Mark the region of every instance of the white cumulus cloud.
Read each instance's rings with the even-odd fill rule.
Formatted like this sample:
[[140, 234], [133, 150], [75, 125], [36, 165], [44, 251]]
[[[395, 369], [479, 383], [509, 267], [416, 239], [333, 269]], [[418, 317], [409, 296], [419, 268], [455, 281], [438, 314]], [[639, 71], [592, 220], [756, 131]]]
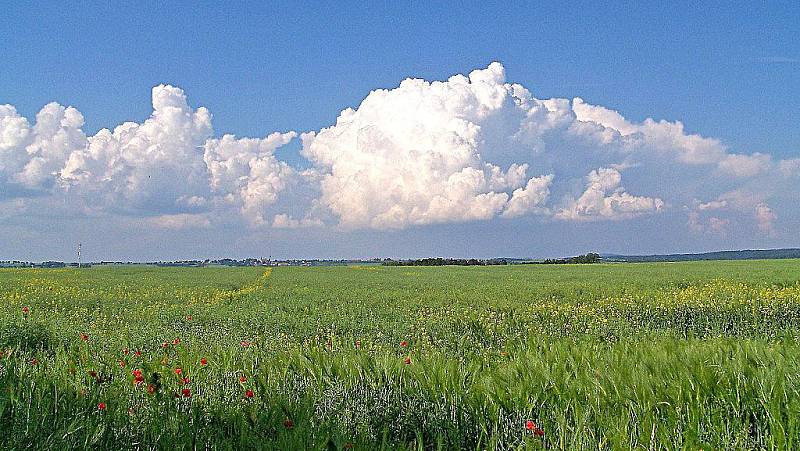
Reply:
[[755, 216], [759, 230], [766, 234], [775, 234], [774, 222], [777, 218], [777, 216], [767, 204], [763, 203], [759, 203], [755, 208]]
[[[499, 63], [493, 63], [487, 69], [472, 71], [468, 77], [457, 75], [444, 82], [407, 79], [394, 89], [372, 91], [357, 108], [342, 111], [335, 125], [305, 137], [303, 152], [322, 172], [322, 204], [329, 208], [345, 227], [401, 228], [413, 225], [490, 219], [505, 210], [512, 195], [505, 191], [520, 187], [526, 180], [527, 164], [512, 162], [505, 171], [493, 161], [493, 157], [503, 158], [514, 144], [515, 136], [524, 132], [521, 126], [529, 111], [520, 105], [527, 100], [515, 96], [515, 88], [505, 83], [505, 71]], [[520, 193], [511, 210], [511, 215], [522, 213], [527, 207]], [[527, 194], [528, 204], [541, 193]]]
[[76, 108], [50, 102], [30, 121], [10, 105], [0, 105], [0, 201], [50, 196], [84, 214], [132, 216], [153, 227], [179, 229], [239, 221], [251, 227], [299, 228], [328, 226], [349, 229], [399, 229], [434, 224], [535, 216], [541, 220], [582, 221], [625, 220], [666, 211], [688, 216], [687, 228], [721, 235], [739, 220], [766, 234], [777, 234], [786, 208], [795, 208], [800, 159], [779, 160], [766, 153], [731, 153], [722, 141], [688, 131], [680, 121], [655, 120], [631, 121], [614, 109], [592, 104], [580, 98], [537, 99], [527, 87], [507, 81], [504, 66], [496, 63], [440, 82], [409, 78], [393, 88], [371, 91], [357, 107], [343, 110], [329, 127], [299, 134], [307, 167], [302, 169], [279, 159], [275, 151], [298, 137], [294, 130], [250, 138], [214, 134], [211, 114], [205, 107], [192, 107], [181, 88], [160, 84], [152, 89], [152, 114], [141, 122], [127, 122], [88, 136], [83, 131], [84, 118]]
[[211, 139], [206, 142], [204, 159], [210, 174], [210, 182], [213, 193], [221, 197], [223, 201], [235, 205], [251, 224], [260, 225], [266, 224], [265, 209], [276, 202], [280, 193], [287, 188], [290, 179], [296, 176], [295, 170], [274, 156], [274, 150], [288, 143], [296, 136], [296, 132], [280, 133], [276, 132], [263, 139], [251, 138], [238, 139], [231, 135], [226, 135], [219, 139]]
[[89, 139], [88, 145], [71, 153], [60, 173], [60, 181], [66, 187], [97, 196], [110, 205], [127, 209], [162, 212], [177, 212], [186, 207], [179, 200], [202, 196], [208, 192], [207, 168], [203, 160], [203, 145], [213, 132], [210, 112], [202, 107], [195, 110], [189, 107], [185, 94], [180, 88], [160, 84], [152, 89], [153, 114], [142, 123], [127, 122], [110, 131], [105, 128]]
[[80, 112], [72, 107], [65, 107], [56, 103], [50, 103], [37, 112], [35, 124], [31, 127], [27, 119], [19, 116], [13, 106], [0, 104], [0, 180], [6, 179], [6, 183], [14, 183], [28, 190], [41, 190], [50, 188], [56, 180], [59, 172], [73, 151], [85, 147], [87, 139], [81, 128], [85, 120]]
[[524, 188], [517, 188], [513, 193], [503, 212], [504, 217], [511, 218], [534, 212], [539, 212], [546, 213], [547, 211], [541, 207], [547, 200], [550, 193], [549, 188], [554, 177], [551, 173], [550, 175], [531, 178]]
[[589, 173], [586, 179], [586, 189], [580, 197], [569, 202], [567, 206], [556, 213], [557, 219], [572, 220], [625, 219], [648, 213], [657, 212], [663, 208], [664, 203], [661, 199], [641, 196], [635, 196], [627, 193], [621, 185], [621, 174], [618, 170], [611, 168], [600, 168]]

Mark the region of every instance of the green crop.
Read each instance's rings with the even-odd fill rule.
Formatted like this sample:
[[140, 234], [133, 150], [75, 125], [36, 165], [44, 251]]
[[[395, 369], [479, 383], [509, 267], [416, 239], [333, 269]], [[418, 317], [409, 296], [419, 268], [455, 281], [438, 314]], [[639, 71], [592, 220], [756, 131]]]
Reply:
[[159, 268], [142, 266], [44, 270], [0, 269], [0, 447], [7, 449], [255, 449], [795, 449], [800, 447], [800, 260], [767, 261], [472, 267]]

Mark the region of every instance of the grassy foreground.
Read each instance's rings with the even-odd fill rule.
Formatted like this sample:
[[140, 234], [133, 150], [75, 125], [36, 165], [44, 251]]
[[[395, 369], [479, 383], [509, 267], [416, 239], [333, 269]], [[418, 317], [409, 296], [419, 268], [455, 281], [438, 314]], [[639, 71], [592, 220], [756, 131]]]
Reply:
[[594, 265], [575, 266], [274, 268], [103, 268], [52, 270], [0, 270], [0, 448], [319, 449], [563, 449], [739, 449], [800, 447], [800, 260]]

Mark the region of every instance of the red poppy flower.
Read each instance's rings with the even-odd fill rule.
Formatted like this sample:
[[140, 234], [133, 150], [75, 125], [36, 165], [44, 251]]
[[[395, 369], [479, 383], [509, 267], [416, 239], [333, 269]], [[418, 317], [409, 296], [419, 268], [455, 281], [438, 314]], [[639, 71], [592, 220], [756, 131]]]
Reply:
[[248, 398], [252, 398], [254, 396], [254, 392], [252, 390], [248, 389], [245, 393], [245, 397]]
[[163, 342], [161, 346], [163, 347], [161, 348], [166, 348], [170, 345], [169, 344], [168, 342]]
[[182, 373], [182, 369], [180, 368], [175, 368], [174, 372], [175, 372], [176, 375], [181, 375]]
[[404, 340], [400, 342], [400, 346], [403, 347], [408, 347], [409, 342]]
[[118, 362], [120, 367], [124, 367], [126, 366], [126, 362], [122, 360], [121, 360]]
[[137, 350], [138, 351], [135, 351], [134, 355], [138, 357], [142, 355], [142, 352]]
[[406, 357], [404, 361], [404, 362], [406, 365], [410, 365], [411, 364], [411, 360], [410, 357]]
[[542, 437], [544, 435], [544, 431], [540, 428], [536, 428], [534, 431], [534, 435], [538, 437]]
[[286, 429], [292, 429], [294, 425], [293, 421], [289, 419], [287, 419], [284, 421], [284, 425]]
[[182, 379], [182, 383], [184, 384], [188, 384], [190, 381], [191, 380], [187, 377], [186, 377]]
[[180, 344], [181, 340], [178, 338], [176, 338], [174, 339], [172, 344], [175, 345], [176, 345]]
[[29, 307], [26, 306], [22, 308], [22, 313], [24, 314], [28, 314], [30, 310]]
[[535, 422], [531, 420], [527, 420], [529, 421], [526, 421], [525, 426], [528, 431], [532, 431], [536, 429], [536, 427], [537, 427]]
[[152, 384], [148, 384], [147, 386], [147, 390], [149, 394], [154, 394], [156, 390], [156, 387]]
[[130, 353], [129, 349], [128, 348], [124, 348], [122, 351], [122, 354], [125, 355], [129, 355]]
[[96, 371], [93, 370], [89, 371], [90, 378], [91, 377], [96, 379], [97, 378], [97, 374]]
[[191, 396], [191, 392], [189, 388], [184, 388], [181, 393], [184, 398], [190, 398]]
[[356, 340], [355, 342], [355, 346], [356, 348], [360, 348], [361, 346], [361, 342], [360, 340]]
[[34, 357], [31, 361], [32, 366], [33, 365], [37, 365], [38, 364], [38, 360], [35, 358]]
[[240, 376], [239, 378], [239, 382], [242, 383], [246, 382], [247, 380], [248, 379], [244, 376]]
[[144, 378], [141, 370], [133, 370], [132, 373], [134, 376], [134, 382], [136, 385], [140, 385], [144, 382]]
[[80, 335], [80, 339], [84, 341], [88, 341], [88, 335], [84, 333], [81, 333]]
[[200, 364], [204, 366], [207, 365], [207, 359], [205, 358], [201, 358], [200, 363]]
[[101, 401], [98, 405], [98, 410], [102, 411], [106, 409], [106, 404], [102, 402]]
[[187, 321], [191, 321], [193, 319], [192, 315], [188, 315], [186, 318]]

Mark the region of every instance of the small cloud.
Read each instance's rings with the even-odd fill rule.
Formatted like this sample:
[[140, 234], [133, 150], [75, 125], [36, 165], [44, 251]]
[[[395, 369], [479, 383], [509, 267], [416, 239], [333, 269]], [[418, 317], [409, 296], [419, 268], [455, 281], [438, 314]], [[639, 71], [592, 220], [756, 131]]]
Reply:
[[696, 210], [700, 211], [724, 209], [724, 208], [728, 207], [728, 202], [725, 200], [716, 200], [704, 203], [697, 200], [695, 200], [696, 204]]
[[759, 230], [763, 233], [769, 235], [774, 235], [775, 233], [774, 223], [777, 218], [777, 216], [769, 206], [764, 203], [759, 203], [755, 209], [755, 216]]
[[695, 211], [691, 211], [688, 215], [688, 226], [691, 231], [697, 233], [704, 233], [721, 237], [724, 237], [727, 233], [727, 229], [731, 222], [729, 219], [713, 216], [706, 219], [702, 218], [699, 212]]
[[640, 215], [660, 212], [664, 206], [664, 201], [658, 198], [631, 195], [620, 186], [621, 180], [621, 174], [617, 169], [602, 167], [589, 173], [586, 178], [587, 182], [586, 189], [579, 198], [570, 200], [567, 206], [556, 213], [555, 218], [564, 220], [587, 221], [601, 219], [619, 220], [632, 218]]
[[513, 193], [511, 198], [507, 204], [502, 216], [509, 218], [520, 216], [531, 212], [544, 211], [540, 206], [546, 201], [550, 193], [549, 189], [554, 177], [553, 173], [548, 175], [531, 178], [527, 183], [525, 188], [517, 188]]
[[318, 227], [323, 225], [322, 220], [311, 218], [306, 218], [298, 220], [293, 218], [286, 214], [279, 214], [274, 217], [272, 225], [273, 228], [282, 228], [291, 229], [311, 227]]
[[199, 214], [175, 214], [171, 215], [163, 215], [154, 217], [147, 219], [147, 223], [154, 227], [171, 230], [179, 230], [195, 228], [207, 228], [211, 226], [211, 222], [205, 215]]
[[712, 233], [724, 235], [727, 227], [730, 223], [730, 220], [722, 218], [716, 217], [709, 217], [709, 228]]

